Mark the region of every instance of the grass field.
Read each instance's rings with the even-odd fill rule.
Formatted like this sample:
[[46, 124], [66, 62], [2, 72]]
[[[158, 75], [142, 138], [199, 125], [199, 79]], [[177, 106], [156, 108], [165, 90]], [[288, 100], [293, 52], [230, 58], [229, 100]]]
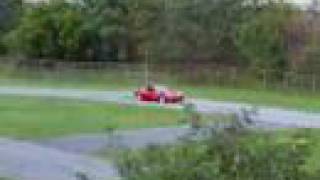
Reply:
[[[320, 94], [316, 94], [290, 91], [277, 91], [258, 89], [259, 90], [249, 89], [239, 89], [223, 87], [205, 86], [181, 85], [175, 84], [171, 86], [180, 90], [185, 91], [188, 97], [199, 98], [204, 98], [212, 100], [216, 100], [238, 102], [250, 103], [256, 105], [273, 106], [289, 108], [310, 111], [320, 111]], [[109, 80], [105, 82], [101, 81], [67, 81], [63, 80], [59, 81], [51, 79], [46, 79], [37, 81], [35, 80], [23, 80], [4, 80], [0, 81], [0, 86], [16, 86], [39, 87], [64, 88], [94, 89], [97, 90], [132, 90], [138, 87], [138, 83], [132, 83], [120, 82], [122, 81], [116, 83]]]
[[52, 99], [38, 98], [1, 97], [0, 106], [0, 136], [8, 136], [18, 138], [43, 138], [55, 136], [60, 136], [72, 134], [85, 133], [105, 132], [107, 128], [137, 128], [156, 127], [177, 125], [181, 121], [182, 115], [180, 111], [162, 109], [155, 107], [137, 107], [118, 105], [72, 101], [56, 100]]
[[315, 94], [299, 93], [291, 91], [284, 92], [284, 91], [259, 90], [243, 89], [239, 89], [216, 87], [200, 87], [182, 86], [182, 90], [183, 88], [189, 96], [200, 98], [205, 98], [215, 100], [251, 103], [249, 104], [257, 105], [272, 106], [289, 108], [310, 111], [320, 111], [320, 94]]
[[[24, 72], [0, 73], [0, 86], [24, 86], [41, 87], [64, 88], [97, 89], [95, 90], [132, 90], [144, 84], [144, 72], [134, 72], [136, 71], [121, 72], [117, 69], [110, 69], [107, 71], [80, 71], [80, 70], [61, 72], [32, 72], [28, 71]], [[294, 90], [271, 90], [259, 88], [253, 89], [240, 89], [228, 87], [220, 87], [212, 85], [198, 85], [182, 83], [175, 78], [171, 77], [167, 74], [156, 75], [156, 73], [153, 78], [158, 78], [159, 80], [155, 82], [164, 84], [186, 92], [188, 97], [205, 98], [214, 100], [218, 100], [250, 103], [258, 105], [275, 106], [312, 111], [320, 111], [320, 93], [299, 92]]]

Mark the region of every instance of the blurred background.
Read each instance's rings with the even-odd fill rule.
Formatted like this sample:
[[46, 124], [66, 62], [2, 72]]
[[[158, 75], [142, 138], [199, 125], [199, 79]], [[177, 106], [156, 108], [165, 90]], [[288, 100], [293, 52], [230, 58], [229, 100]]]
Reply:
[[320, 66], [319, 61], [320, 53], [320, 24], [319, 5], [318, 1], [270, 1], [248, 0], [178, 0], [174, 1], [164, 0], [123, 0], [119, 1], [83, 0], [58, 0], [52, 1], [30, 0], [3, 0], [0, 4], [0, 50], [1, 56], [0, 76], [2, 84], [11, 83], [61, 84], [84, 83], [97, 84], [97, 86], [114, 85], [114, 78], [117, 77], [117, 86], [136, 86], [144, 83], [147, 70], [150, 80], [160, 84], [181, 85], [197, 85], [227, 86], [241, 88], [269, 89], [317, 92], [320, 88]]
[[[210, 180], [214, 178], [224, 180], [314, 180], [320, 178], [320, 151], [319, 132], [316, 128], [320, 128], [320, 0], [0, 0], [0, 176], [22, 179], [70, 180], [73, 173], [77, 179], [88, 179], [97, 175], [117, 179], [121, 176], [130, 180]], [[144, 104], [134, 95], [133, 90], [150, 83], [164, 85], [176, 90], [164, 90], [169, 94], [181, 94], [194, 104], [158, 105], [158, 100], [153, 104]], [[150, 90], [146, 93], [156, 93]]]

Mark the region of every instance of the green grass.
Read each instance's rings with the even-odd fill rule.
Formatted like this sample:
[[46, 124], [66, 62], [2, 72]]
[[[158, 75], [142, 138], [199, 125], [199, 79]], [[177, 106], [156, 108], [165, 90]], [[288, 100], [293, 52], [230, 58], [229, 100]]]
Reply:
[[[279, 130], [268, 132], [266, 132], [271, 134], [270, 138], [272, 138], [274, 143], [284, 143], [293, 142], [291, 137], [295, 137], [300, 140], [294, 143], [300, 145], [308, 144], [309, 149], [309, 153], [307, 155], [309, 156], [306, 160], [305, 166], [302, 168], [304, 168], [310, 173], [315, 173], [320, 172], [320, 161], [319, 163], [320, 155], [320, 140], [319, 142], [320, 134], [320, 129], [281, 129], [283, 130]], [[249, 143], [255, 144], [258, 142], [254, 140], [255, 137], [252, 137], [253, 139], [247, 139]], [[262, 131], [257, 131], [257, 133], [260, 133], [264, 131]], [[294, 146], [291, 148], [295, 148]]]
[[24, 86], [33, 87], [54, 88], [72, 88], [83, 89], [112, 90], [120, 90], [137, 87], [140, 83], [130, 82], [129, 82], [118, 80], [115, 82], [116, 77], [108, 77], [108, 79], [101, 79], [101, 77], [97, 77], [94, 79], [50, 79], [52, 78], [45, 79], [47, 78], [41, 79], [24, 79], [20, 78], [16, 79], [1, 79], [0, 77], [0, 86]]
[[107, 128], [117, 128], [121, 129], [128, 128], [142, 128], [168, 126], [178, 125], [181, 120], [181, 112], [173, 110], [162, 109], [155, 107], [138, 107], [98, 103], [94, 103], [75, 101], [69, 101], [39, 98], [1, 97], [0, 106], [0, 136], [8, 136], [16, 138], [42, 138], [82, 133], [88, 133], [105, 132]]
[[286, 130], [282, 130], [274, 131], [273, 136], [274, 142], [280, 142], [284, 143], [291, 139], [289, 138], [294, 136], [298, 138], [303, 140], [298, 144], [302, 144], [306, 143], [309, 144], [310, 151], [309, 152], [309, 157], [306, 161], [304, 168], [306, 168], [307, 172], [311, 173], [315, 173], [320, 172], [320, 161], [319, 163], [320, 155], [320, 140], [319, 142], [320, 134], [320, 129], [284, 129]]
[[[204, 98], [212, 100], [226, 101], [239, 102], [250, 103], [256, 105], [273, 106], [289, 108], [302, 110], [313, 111], [320, 111], [320, 94], [305, 93], [301, 93], [290, 91], [278, 91], [266, 90], [240, 89], [217, 87], [207, 86], [177, 85], [173, 85], [173, 87], [180, 90], [185, 91], [188, 97], [199, 98]], [[1, 81], [0, 86], [17, 86], [40, 87], [65, 88], [95, 89], [100, 90], [131, 90], [139, 86], [138, 84], [131, 84], [123, 82], [112, 83], [110, 82], [93, 82], [71, 81], [59, 81], [59, 82], [52, 80], [33, 81], [21, 80], [10, 80], [6, 81]]]
[[290, 91], [280, 91], [262, 90], [242, 89], [224, 88], [205, 86], [200, 87], [182, 86], [181, 89], [185, 90], [186, 93], [192, 97], [223, 101], [230, 101], [234, 102], [249, 103], [255, 105], [272, 106], [303, 110], [310, 111], [320, 111], [320, 94], [305, 93], [301, 93]]
[[311, 146], [311, 155], [309, 159], [307, 160], [306, 169], [311, 173], [313, 173], [320, 172], [320, 161], [319, 163], [320, 155], [320, 144], [319, 140], [320, 136], [320, 130], [316, 129], [318, 130], [310, 130], [310, 134], [311, 134], [313, 140]]
[[[184, 83], [179, 83], [173, 79], [167, 77], [163, 79], [169, 79], [163, 83], [180, 90], [185, 91], [188, 97], [203, 98], [215, 100], [250, 103], [256, 105], [275, 106], [296, 109], [311, 111], [320, 111], [320, 93], [314, 93], [278, 90], [254, 89], [238, 89], [229, 87], [220, 87], [209, 85], [198, 86]], [[22, 86], [41, 87], [64, 88], [96, 89], [99, 90], [133, 90], [144, 83], [143, 75], [138, 75], [115, 72], [110, 72], [106, 73], [100, 72], [88, 72], [84, 71], [83, 73], [76, 72], [71, 72], [59, 74], [45, 73], [26, 76], [21, 75], [16, 77], [15, 76], [5, 77], [1, 76], [0, 82], [0, 86]]]

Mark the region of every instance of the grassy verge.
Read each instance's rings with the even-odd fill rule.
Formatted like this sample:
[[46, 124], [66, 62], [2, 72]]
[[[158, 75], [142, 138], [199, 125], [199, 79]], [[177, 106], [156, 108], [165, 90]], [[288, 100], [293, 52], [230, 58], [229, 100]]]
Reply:
[[[306, 171], [307, 172], [311, 174], [318, 174], [316, 179], [320, 178], [320, 173], [319, 175], [320, 169], [320, 164], [319, 160], [320, 156], [320, 141], [317, 140], [320, 138], [320, 130], [318, 129], [291, 129], [289, 130], [282, 130], [274, 131], [274, 133], [272, 133], [271, 137], [275, 143], [286, 143], [291, 141], [292, 137], [299, 139], [301, 140], [296, 141], [296, 144], [290, 148], [294, 148], [293, 149], [297, 147], [297, 145], [302, 144], [308, 144], [309, 151], [306, 155], [308, 158], [305, 159], [304, 165], [303, 167]], [[255, 143], [255, 142], [250, 139], [249, 141]]]
[[[130, 82], [122, 81], [118, 81], [116, 77], [109, 78], [111, 79], [106, 80], [100, 79], [100, 80], [89, 79], [85, 80], [81, 79], [52, 79], [48, 78], [40, 79], [23, 79], [19, 78], [15, 79], [0, 79], [0, 86], [25, 86], [32, 87], [53, 88], [69, 88], [86, 89], [107, 90], [120, 90], [137, 87], [139, 83]], [[95, 78], [99, 79], [99, 77]]]
[[72, 101], [56, 100], [53, 99], [37, 98], [1, 97], [0, 106], [0, 136], [8, 136], [18, 138], [41, 138], [81, 133], [87, 133], [104, 132], [108, 128], [139, 128], [156, 127], [177, 125], [181, 119], [181, 112], [173, 110], [162, 109], [155, 107], [137, 107], [118, 105]]
[[[256, 105], [273, 106], [289, 108], [310, 111], [320, 111], [320, 93], [313, 93], [290, 91], [280, 91], [260, 89], [239, 89], [224, 87], [219, 87], [207, 85], [205, 86], [196, 86], [188, 84], [180, 84], [173, 82], [169, 82], [168, 85], [180, 90], [185, 91], [188, 97], [203, 98], [215, 100], [250, 103]], [[139, 82], [135, 79], [131, 79], [127, 77], [119, 77], [108, 74], [106, 75], [83, 76], [81, 75], [70, 78], [49, 78], [45, 77], [41, 78], [17, 79], [0, 79], [0, 86], [17, 86], [40, 87], [63, 88], [95, 89], [96, 90], [131, 90], [136, 88], [143, 83]]]
[[315, 94], [299, 93], [291, 91], [276, 91], [268, 90], [236, 89], [229, 88], [209, 87], [200, 87], [182, 86], [181, 90], [184, 89], [189, 96], [200, 98], [205, 98], [215, 100], [228, 101], [249, 103], [255, 105], [273, 106], [303, 110], [312, 111], [320, 111], [320, 94]]
[[152, 177], [155, 179], [190, 179], [211, 179], [214, 177], [218, 179], [282, 179], [286, 177], [289, 179], [316, 179], [320, 178], [320, 164], [318, 160], [320, 156], [320, 144], [317, 140], [320, 135], [320, 130], [282, 130], [265, 133], [257, 132], [249, 132], [241, 134], [219, 134], [204, 141], [192, 142], [183, 142], [172, 145], [135, 150], [111, 151], [106, 151], [99, 156], [108, 158], [113, 157], [117, 157], [116, 161], [124, 174], [128, 179], [149, 179]]

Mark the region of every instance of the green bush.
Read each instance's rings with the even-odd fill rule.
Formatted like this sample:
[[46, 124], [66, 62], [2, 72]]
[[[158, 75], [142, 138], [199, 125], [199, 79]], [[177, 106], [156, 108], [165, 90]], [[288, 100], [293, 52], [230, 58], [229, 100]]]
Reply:
[[270, 7], [262, 9], [255, 14], [255, 17], [250, 19], [246, 22], [241, 24], [238, 30], [237, 46], [239, 50], [246, 58], [245, 58], [249, 63], [252, 67], [265, 68], [275, 69], [280, 70], [285, 70], [288, 66], [289, 62], [288, 58], [288, 50], [286, 40], [287, 36], [288, 36], [286, 31], [290, 21], [293, 17], [292, 8], [287, 5], [270, 5]]
[[309, 141], [301, 136], [296, 136], [288, 138], [276, 138], [272, 135], [266, 135], [250, 133], [239, 134], [222, 132], [224, 133], [218, 133], [211, 137], [205, 140], [196, 142], [184, 142], [175, 146], [151, 147], [144, 150], [138, 150], [126, 152], [119, 162], [119, 167], [123, 176], [130, 180], [207, 180], [211, 179], [222, 180], [295, 180], [302, 179], [306, 180], [315, 178], [308, 174], [305, 167], [306, 160], [309, 156]]

